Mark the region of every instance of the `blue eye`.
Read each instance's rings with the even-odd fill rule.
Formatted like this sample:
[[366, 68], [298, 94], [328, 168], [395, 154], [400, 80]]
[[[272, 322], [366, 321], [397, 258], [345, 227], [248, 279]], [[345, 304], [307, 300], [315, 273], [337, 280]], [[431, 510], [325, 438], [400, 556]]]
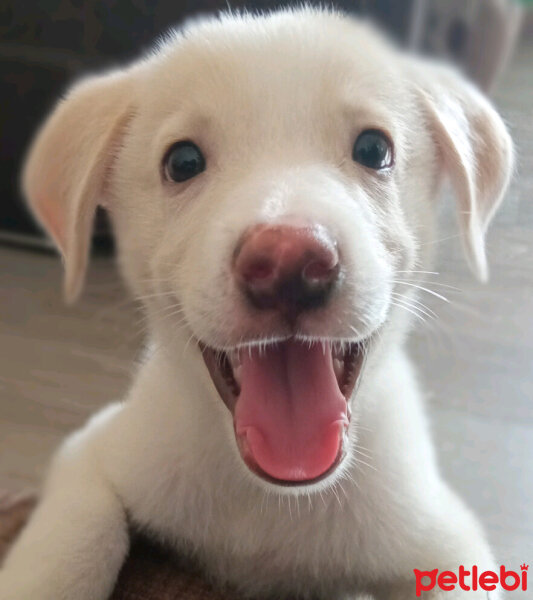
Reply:
[[370, 169], [379, 170], [391, 167], [393, 163], [393, 157], [392, 144], [388, 137], [383, 132], [374, 129], [370, 129], [362, 132], [358, 137], [353, 147], [352, 156], [353, 160]]
[[171, 180], [177, 182], [183, 182], [194, 177], [205, 170], [206, 165], [204, 156], [200, 150], [193, 142], [187, 141], [181, 141], [174, 144], [167, 152], [164, 159], [164, 163], [165, 175]]

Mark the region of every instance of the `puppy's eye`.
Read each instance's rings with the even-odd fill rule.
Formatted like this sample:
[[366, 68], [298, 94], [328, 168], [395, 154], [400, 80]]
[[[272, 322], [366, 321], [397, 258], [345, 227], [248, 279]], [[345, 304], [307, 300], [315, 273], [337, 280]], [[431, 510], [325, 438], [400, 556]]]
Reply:
[[167, 178], [176, 182], [183, 182], [197, 175], [205, 170], [205, 159], [201, 151], [193, 142], [187, 141], [181, 141], [174, 144], [167, 152], [164, 159], [164, 168]]
[[353, 160], [366, 167], [376, 170], [380, 170], [392, 166], [393, 160], [392, 144], [388, 137], [383, 132], [374, 129], [370, 129], [362, 132], [358, 137], [354, 145], [352, 155]]

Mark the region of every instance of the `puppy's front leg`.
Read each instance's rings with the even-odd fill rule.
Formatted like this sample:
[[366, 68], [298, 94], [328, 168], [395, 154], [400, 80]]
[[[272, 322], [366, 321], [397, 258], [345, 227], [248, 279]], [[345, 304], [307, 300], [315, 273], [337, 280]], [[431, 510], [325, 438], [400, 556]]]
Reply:
[[113, 491], [103, 477], [88, 449], [79, 447], [76, 436], [65, 445], [55, 462], [41, 503], [9, 555], [0, 573], [0, 600], [104, 600], [110, 595], [118, 573], [128, 549], [128, 535], [125, 511]]
[[[484, 590], [478, 585], [476, 589], [472, 589], [472, 580], [465, 579], [463, 588], [457, 578], [461, 565], [471, 574], [473, 565], [477, 566], [479, 574], [486, 570], [497, 571], [492, 554], [477, 521], [450, 490], [446, 490], [448, 511], [443, 515], [442, 520], [434, 522], [433, 534], [425, 542], [407, 551], [411, 555], [409, 562], [412, 567], [419, 566], [418, 580], [412, 568], [406, 571], [401, 579], [378, 586], [374, 591], [377, 600], [500, 600], [502, 594], [500, 586], [489, 592]], [[437, 578], [421, 574], [428, 573], [437, 569], [437, 573], [448, 571], [456, 575], [455, 583], [450, 587], [446, 581], [446, 589], [438, 583]]]

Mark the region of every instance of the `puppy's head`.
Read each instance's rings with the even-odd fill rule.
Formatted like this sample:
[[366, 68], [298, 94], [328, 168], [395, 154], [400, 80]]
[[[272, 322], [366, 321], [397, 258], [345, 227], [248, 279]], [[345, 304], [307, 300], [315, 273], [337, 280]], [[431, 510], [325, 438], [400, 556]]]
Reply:
[[397, 284], [407, 274], [416, 283], [416, 273], [427, 267], [438, 183], [447, 174], [456, 190], [459, 223], [468, 260], [481, 279], [487, 275], [483, 236], [506, 188], [511, 168], [512, 146], [500, 118], [485, 99], [455, 73], [400, 54], [367, 27], [335, 14], [305, 10], [257, 18], [229, 16], [196, 24], [172, 36], [153, 55], [127, 69], [81, 82], [61, 103], [41, 131], [31, 151], [24, 174], [24, 187], [34, 212], [54, 238], [65, 259], [67, 297], [72, 300], [80, 290], [85, 271], [93, 214], [99, 202], [107, 207], [113, 219], [123, 271], [132, 291], [145, 302], [153, 335], [177, 351], [184, 340], [196, 340], [188, 349], [198, 355], [209, 390], [233, 424], [232, 443], [250, 470], [271, 484], [304, 487], [336, 479], [354, 440], [347, 433], [365, 360], [371, 360], [379, 341], [396, 329], [414, 288]]

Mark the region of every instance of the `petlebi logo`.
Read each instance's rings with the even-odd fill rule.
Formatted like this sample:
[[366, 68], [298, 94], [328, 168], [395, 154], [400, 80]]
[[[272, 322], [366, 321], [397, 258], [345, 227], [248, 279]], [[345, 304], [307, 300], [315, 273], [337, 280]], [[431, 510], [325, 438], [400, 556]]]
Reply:
[[452, 591], [459, 588], [465, 591], [474, 591], [481, 590], [486, 591], [489, 598], [489, 592], [497, 589], [497, 587], [506, 591], [528, 590], [528, 565], [524, 563], [520, 567], [520, 572], [508, 570], [505, 565], [500, 566], [499, 572], [491, 571], [480, 571], [478, 567], [474, 565], [468, 571], [463, 565], [459, 566], [459, 572], [434, 570], [428, 571], [422, 571], [414, 569], [416, 592], [417, 597], [422, 596], [423, 592], [430, 591], [436, 587], [444, 591]]

